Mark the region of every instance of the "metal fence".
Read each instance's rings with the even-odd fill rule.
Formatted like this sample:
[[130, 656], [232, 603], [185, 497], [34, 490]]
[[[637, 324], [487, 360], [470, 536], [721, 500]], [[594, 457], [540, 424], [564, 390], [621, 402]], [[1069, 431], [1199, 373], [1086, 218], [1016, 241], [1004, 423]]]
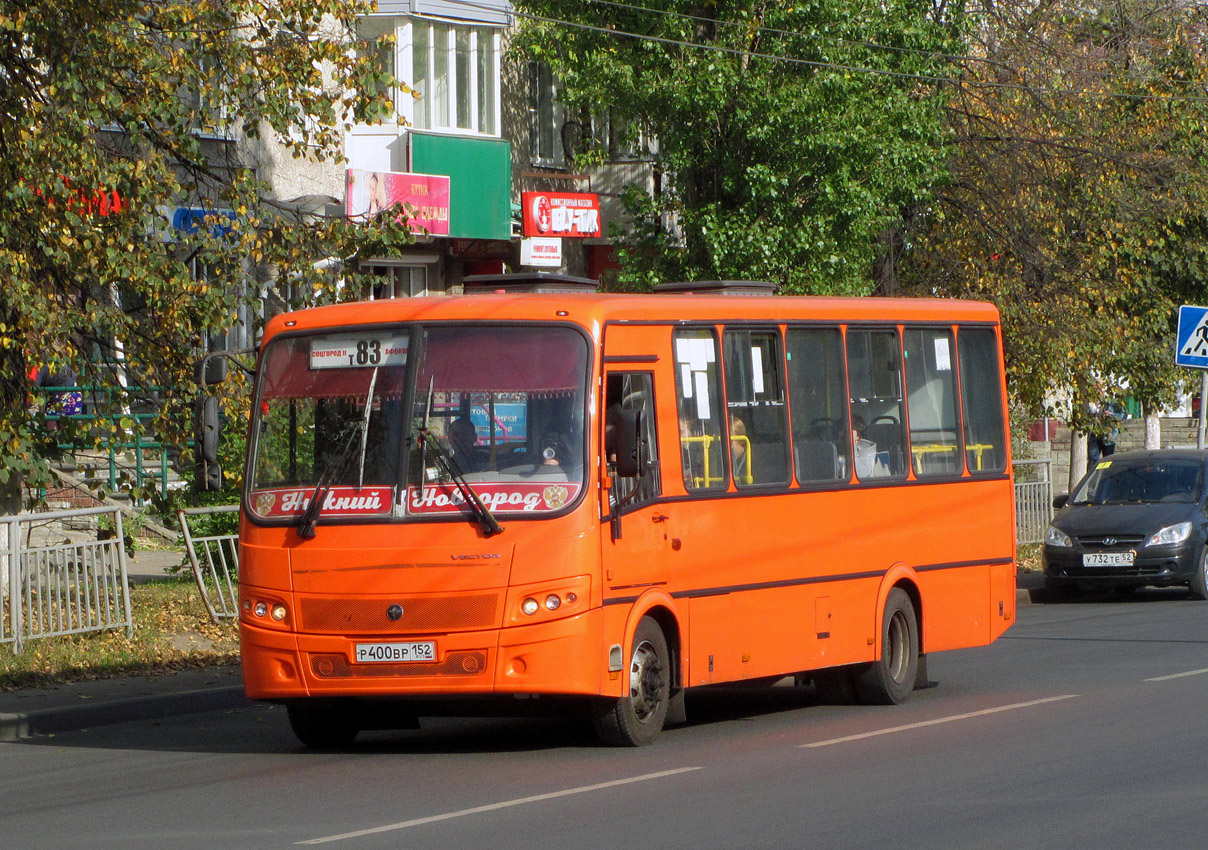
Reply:
[[1016, 523], [1017, 544], [1041, 543], [1053, 515], [1052, 471], [1050, 460], [1021, 460], [1013, 462], [1015, 485]]
[[[133, 629], [123, 537], [121, 509], [111, 506], [0, 517], [0, 644], [12, 643], [14, 652], [19, 651], [26, 640], [122, 628], [131, 636]], [[109, 517], [111, 537], [73, 542], [46, 532], [49, 525], [93, 517]], [[89, 526], [97, 520], [84, 520]]]
[[237, 591], [238, 565], [237, 534], [199, 536], [193, 535], [188, 521], [189, 517], [238, 512], [238, 505], [188, 508], [178, 511], [178, 517], [185, 542], [188, 556], [203, 602], [214, 622], [238, 616], [238, 595]]

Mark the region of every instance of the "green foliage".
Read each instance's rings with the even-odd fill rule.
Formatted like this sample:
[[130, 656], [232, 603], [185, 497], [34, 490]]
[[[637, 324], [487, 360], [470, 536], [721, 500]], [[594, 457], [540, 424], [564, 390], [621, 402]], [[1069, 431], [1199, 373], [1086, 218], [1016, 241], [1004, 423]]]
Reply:
[[[271, 309], [357, 296], [366, 284], [356, 265], [363, 251], [381, 251], [412, 240], [405, 227], [385, 218], [371, 225], [316, 217], [271, 199], [268, 182], [277, 158], [338, 162], [346, 125], [380, 119], [393, 107], [386, 98], [355, 97], [357, 91], [383, 91], [392, 80], [377, 64], [376, 51], [355, 43], [353, 23], [375, 7], [371, 0], [106, 0], [91, 4], [37, 0], [0, 9], [0, 280], [0, 470], [6, 477], [36, 475], [44, 468], [47, 420], [27, 413], [29, 367], [51, 360], [70, 363], [83, 383], [104, 388], [97, 419], [76, 426], [72, 441], [86, 446], [130, 441], [150, 429], [160, 440], [182, 448], [192, 435], [193, 363], [204, 336], [236, 324], [241, 308], [258, 303], [267, 289]], [[171, 229], [168, 210], [184, 206], [211, 211], [191, 234]], [[0, 511], [15, 509], [13, 488], [0, 480]], [[159, 414], [146, 424], [128, 413], [138, 408]], [[242, 388], [236, 381], [227, 390], [231, 407]]]
[[[867, 293], [879, 238], [910, 208], [924, 202], [944, 171], [943, 95], [938, 78], [951, 76], [946, 53], [960, 52], [959, 4], [944, 6], [946, 19], [910, 0], [865, 4], [850, 2], [750, 2], [720, 5], [669, 1], [636, 5], [565, 0], [518, 0], [521, 29], [515, 43], [523, 56], [546, 62], [565, 83], [565, 103], [586, 113], [608, 112], [613, 123], [657, 139], [656, 163], [663, 182], [658, 195], [632, 192], [626, 197], [633, 228], [619, 237], [620, 287], [640, 290], [655, 281], [721, 278], [772, 280], [788, 293]], [[665, 224], [673, 217], [682, 237]]]
[[1202, 153], [1208, 124], [1208, 61], [1202, 51], [1208, 23], [1201, 4], [1160, 0], [1126, 0], [1110, 4], [1009, 2], [990, 6], [974, 31], [981, 36], [969, 52], [985, 61], [970, 62], [951, 98], [949, 114], [953, 137], [953, 182], [939, 193], [935, 208], [919, 219], [904, 274], [913, 292], [983, 298], [998, 303], [1003, 315], [1007, 363], [1013, 396], [1035, 416], [1045, 412], [1067, 418], [1081, 431], [1100, 432], [1110, 427], [1090, 406], [1128, 395], [1153, 411], [1170, 402], [1181, 375], [1173, 363], [1175, 310], [1180, 303], [1204, 303], [1208, 261], [1208, 163]]

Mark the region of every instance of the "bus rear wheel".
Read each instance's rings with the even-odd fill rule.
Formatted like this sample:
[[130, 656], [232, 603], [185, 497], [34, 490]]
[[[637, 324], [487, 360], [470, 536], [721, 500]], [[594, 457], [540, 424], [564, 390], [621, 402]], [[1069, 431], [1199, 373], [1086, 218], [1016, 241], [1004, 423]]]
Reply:
[[866, 704], [890, 705], [901, 703], [909, 697], [915, 686], [920, 643], [915, 609], [909, 595], [900, 588], [894, 588], [888, 595], [883, 616], [880, 658], [855, 674], [854, 683], [859, 699]]
[[657, 622], [646, 616], [639, 623], [633, 638], [633, 647], [629, 668], [629, 694], [621, 698], [596, 701], [593, 706], [592, 719], [596, 733], [603, 743], [614, 746], [643, 746], [653, 742], [664, 725], [669, 707], [671, 674], [666, 638]]
[[306, 746], [316, 748], [333, 748], [345, 746], [351, 743], [360, 731], [357, 717], [356, 704], [349, 700], [313, 699], [302, 699], [288, 702], [286, 707], [289, 721], [295, 736]]

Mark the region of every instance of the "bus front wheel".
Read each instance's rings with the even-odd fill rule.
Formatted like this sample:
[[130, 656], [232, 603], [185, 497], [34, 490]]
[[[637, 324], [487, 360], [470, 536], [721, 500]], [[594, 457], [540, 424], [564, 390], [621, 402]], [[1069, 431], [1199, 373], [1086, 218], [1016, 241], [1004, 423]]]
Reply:
[[646, 616], [639, 623], [633, 638], [633, 648], [629, 668], [629, 694], [620, 698], [600, 700], [594, 703], [592, 713], [593, 726], [602, 743], [615, 746], [643, 746], [652, 742], [661, 730], [666, 719], [669, 705], [671, 673], [666, 639], [661, 628], [655, 620]]
[[351, 700], [340, 700], [311, 698], [289, 701], [286, 707], [291, 728], [300, 742], [309, 747], [318, 748], [333, 748], [345, 746], [351, 743], [360, 731], [357, 719], [356, 705]]
[[909, 697], [915, 686], [919, 652], [919, 631], [914, 606], [908, 594], [900, 588], [893, 588], [887, 597], [882, 626], [880, 658], [855, 674], [854, 684], [861, 701], [867, 704], [891, 705], [901, 703]]

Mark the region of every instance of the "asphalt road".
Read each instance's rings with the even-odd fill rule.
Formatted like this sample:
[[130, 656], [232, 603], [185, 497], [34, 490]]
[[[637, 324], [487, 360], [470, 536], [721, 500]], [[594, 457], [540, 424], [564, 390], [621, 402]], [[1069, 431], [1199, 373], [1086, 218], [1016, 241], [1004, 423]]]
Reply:
[[808, 688], [742, 689], [694, 694], [688, 702], [690, 725], [667, 731], [654, 746], [633, 751], [599, 748], [581, 725], [568, 719], [425, 719], [419, 731], [366, 733], [346, 752], [312, 753], [295, 744], [282, 710], [264, 706], [119, 725], [0, 744], [0, 847], [230, 850], [318, 846], [348, 850], [375, 848], [837, 848], [1199, 848], [1208, 829], [1208, 603], [1193, 602], [1177, 591], [1148, 591], [1131, 598], [1020, 607], [1018, 624], [993, 646], [931, 657], [932, 686], [897, 707], [819, 706]]

